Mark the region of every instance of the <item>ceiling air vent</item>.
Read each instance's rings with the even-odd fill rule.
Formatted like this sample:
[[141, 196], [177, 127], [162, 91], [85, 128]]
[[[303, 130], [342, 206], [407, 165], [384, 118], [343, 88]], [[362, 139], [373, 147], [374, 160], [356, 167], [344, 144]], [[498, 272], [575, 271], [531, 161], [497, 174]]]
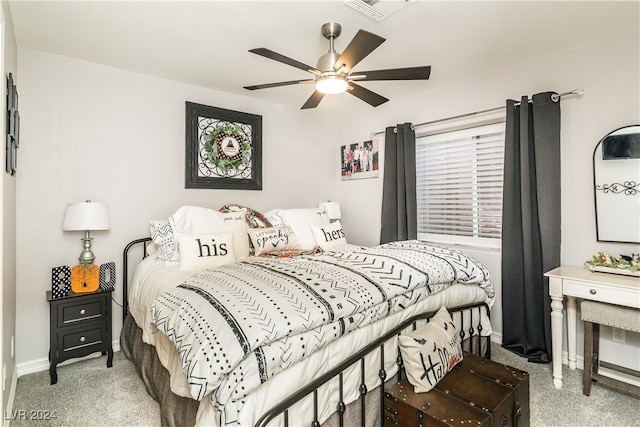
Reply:
[[405, 7], [415, 0], [346, 0], [344, 4], [360, 12], [366, 16], [379, 22], [401, 9]]

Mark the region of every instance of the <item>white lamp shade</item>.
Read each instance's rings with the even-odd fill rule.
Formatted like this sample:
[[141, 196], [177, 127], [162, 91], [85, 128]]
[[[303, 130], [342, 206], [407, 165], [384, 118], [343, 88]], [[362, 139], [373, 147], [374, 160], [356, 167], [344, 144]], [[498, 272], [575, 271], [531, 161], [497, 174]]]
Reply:
[[71, 203], [67, 207], [63, 224], [63, 230], [67, 231], [90, 230], [110, 230], [110, 217], [108, 205], [104, 203], [97, 203], [86, 201], [86, 202]]
[[336, 220], [341, 219], [341, 212], [339, 203], [335, 202], [327, 201], [329, 202], [321, 202], [318, 207], [324, 210], [330, 220]]

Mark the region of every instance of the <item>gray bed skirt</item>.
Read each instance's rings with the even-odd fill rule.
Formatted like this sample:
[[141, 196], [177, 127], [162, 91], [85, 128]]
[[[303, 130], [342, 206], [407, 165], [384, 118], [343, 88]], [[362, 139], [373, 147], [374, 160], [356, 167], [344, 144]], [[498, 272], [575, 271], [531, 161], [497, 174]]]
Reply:
[[136, 324], [131, 315], [128, 315], [124, 322], [120, 338], [121, 351], [134, 365], [150, 396], [160, 404], [162, 427], [179, 427], [194, 426], [199, 402], [195, 400], [179, 396], [170, 391], [170, 378], [168, 372], [161, 363], [157, 355], [155, 348], [142, 340], [142, 331]]
[[[189, 398], [178, 396], [171, 391], [169, 373], [161, 363], [154, 347], [142, 341], [142, 331], [136, 324], [131, 315], [128, 315], [124, 322], [120, 340], [121, 351], [134, 365], [150, 396], [160, 404], [162, 427], [188, 427], [195, 425], [198, 407], [200, 402]], [[365, 421], [364, 425], [372, 427], [381, 426], [380, 407], [380, 386], [366, 394], [365, 401]], [[361, 414], [361, 404], [359, 400], [346, 406], [343, 422], [345, 426], [362, 425], [360, 418]], [[334, 413], [322, 426], [327, 427], [340, 426], [338, 413]], [[389, 381], [398, 381], [395, 376]]]

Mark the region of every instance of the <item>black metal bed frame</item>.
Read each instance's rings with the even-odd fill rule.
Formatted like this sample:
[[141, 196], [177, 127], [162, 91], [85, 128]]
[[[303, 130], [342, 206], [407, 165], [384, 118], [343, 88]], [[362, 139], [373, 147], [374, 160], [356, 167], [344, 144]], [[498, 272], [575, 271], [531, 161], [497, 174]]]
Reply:
[[[343, 427], [346, 405], [343, 399], [343, 372], [356, 363], [360, 363], [360, 372], [361, 384], [359, 388], [360, 396], [360, 412], [361, 426], [365, 427], [365, 418], [366, 410], [365, 399], [369, 390], [365, 383], [366, 374], [365, 365], [365, 358], [376, 351], [380, 350], [380, 367], [378, 375], [382, 386], [387, 378], [384, 348], [385, 343], [409, 328], [416, 329], [418, 321], [430, 319], [437, 311], [433, 311], [413, 316], [378, 338], [324, 374], [320, 376], [278, 404], [262, 415], [254, 426], [263, 427], [280, 415], [284, 416], [284, 426], [289, 427], [288, 413], [290, 408], [313, 393], [313, 402], [314, 420], [310, 426], [319, 427], [318, 414], [318, 389], [333, 379], [338, 377], [339, 385], [339, 400], [337, 407], [339, 426]], [[489, 318], [491, 308], [485, 303], [477, 303], [448, 308], [455, 322], [455, 314], [460, 313], [460, 335], [465, 351], [489, 358], [491, 354], [491, 341], [490, 336], [482, 337], [482, 309]], [[129, 251], [138, 244], [142, 244], [143, 248], [142, 258], [146, 258], [148, 254], [146, 243], [152, 240], [147, 237], [134, 240], [126, 245], [123, 255], [123, 321], [128, 314], [128, 285]], [[399, 352], [396, 361], [398, 367], [397, 376], [400, 381], [403, 371], [403, 362]], [[379, 404], [382, 424], [384, 426], [384, 393], [381, 391]], [[464, 322], [464, 312], [469, 312], [468, 326]], [[478, 313], [474, 322], [474, 312]], [[484, 352], [482, 342], [485, 341]]]

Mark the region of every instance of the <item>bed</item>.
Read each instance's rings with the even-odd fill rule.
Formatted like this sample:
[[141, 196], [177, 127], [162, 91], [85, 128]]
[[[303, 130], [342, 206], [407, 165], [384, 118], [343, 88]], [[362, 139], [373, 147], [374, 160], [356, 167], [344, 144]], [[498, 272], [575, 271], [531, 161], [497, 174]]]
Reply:
[[[120, 343], [125, 355], [134, 362], [150, 394], [160, 402], [163, 425], [245, 426], [250, 425], [352, 425], [351, 418], [362, 425], [374, 425], [382, 419], [379, 385], [403, 370], [398, 354], [397, 335], [407, 328], [414, 328], [443, 306], [448, 307], [469, 351], [487, 352], [490, 333], [489, 308], [495, 296], [487, 269], [461, 252], [415, 240], [389, 243], [371, 248], [349, 245], [339, 223], [331, 223], [317, 210], [278, 210], [263, 217], [265, 229], [251, 230], [259, 218], [245, 210], [218, 213], [200, 208], [179, 209], [168, 221], [173, 234], [156, 221], [150, 237], [136, 239], [125, 248], [125, 320]], [[135, 268], [132, 280], [128, 279], [130, 248], [142, 244], [144, 258]], [[236, 253], [231, 260], [199, 263], [203, 255]], [[269, 251], [262, 249], [275, 247], [286, 240], [288, 244]], [[189, 244], [195, 248], [195, 256], [188, 255]], [[173, 240], [174, 248], [160, 247]], [[146, 257], [149, 244], [154, 254]], [[211, 227], [212, 217], [221, 220]]]

